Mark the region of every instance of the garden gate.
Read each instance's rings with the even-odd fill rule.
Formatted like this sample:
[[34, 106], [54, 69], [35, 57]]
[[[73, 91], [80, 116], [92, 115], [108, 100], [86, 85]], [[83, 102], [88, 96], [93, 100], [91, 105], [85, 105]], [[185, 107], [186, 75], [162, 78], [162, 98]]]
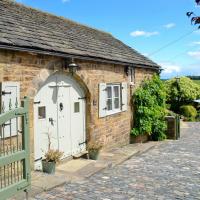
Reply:
[[14, 109], [10, 98], [9, 103], [9, 110], [7, 111], [4, 110], [4, 106], [1, 101], [2, 107], [0, 117], [0, 199], [3, 200], [8, 198], [14, 195], [19, 191], [23, 191], [27, 192], [30, 186], [30, 161], [29, 138], [29, 127], [28, 108], [28, 104], [29, 100], [26, 96], [22, 101], [22, 106], [18, 107], [17, 97], [15, 104]]

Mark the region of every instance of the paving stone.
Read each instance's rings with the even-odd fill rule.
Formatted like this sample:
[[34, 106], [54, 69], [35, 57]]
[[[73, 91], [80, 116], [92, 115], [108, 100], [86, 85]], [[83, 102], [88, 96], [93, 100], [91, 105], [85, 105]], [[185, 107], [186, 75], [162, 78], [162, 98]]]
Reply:
[[108, 168], [88, 178], [83, 182], [69, 183], [42, 194], [35, 197], [35, 200], [55, 199], [92, 200], [135, 200], [173, 200], [177, 199], [186, 200], [196, 200], [200, 199], [200, 161], [199, 157], [200, 153], [200, 123], [187, 123], [181, 131], [182, 135], [181, 139], [177, 141], [167, 141], [145, 153], [135, 156], [121, 164], [112, 168]]

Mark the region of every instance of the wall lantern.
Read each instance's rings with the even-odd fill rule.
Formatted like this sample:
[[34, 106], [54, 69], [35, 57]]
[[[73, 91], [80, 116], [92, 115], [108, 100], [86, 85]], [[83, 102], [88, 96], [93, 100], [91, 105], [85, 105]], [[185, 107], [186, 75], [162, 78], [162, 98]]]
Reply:
[[69, 69], [69, 71], [73, 76], [74, 72], [75, 74], [78, 69], [79, 69], [79, 65], [74, 62], [74, 58], [69, 59], [71, 60], [67, 60], [66, 67], [64, 68]]
[[132, 67], [128, 66], [125, 66], [124, 71], [127, 76], [129, 75], [130, 69]]

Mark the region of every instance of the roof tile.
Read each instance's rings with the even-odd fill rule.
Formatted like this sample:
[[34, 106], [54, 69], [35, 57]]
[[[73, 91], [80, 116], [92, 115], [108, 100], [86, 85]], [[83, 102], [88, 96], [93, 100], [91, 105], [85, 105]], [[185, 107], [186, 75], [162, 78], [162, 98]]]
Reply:
[[8, 0], [0, 0], [0, 43], [22, 47], [26, 47], [40, 49], [48, 51], [53, 51], [63, 53], [71, 53], [86, 56], [94, 57], [133, 64], [146, 65], [152, 67], [159, 67], [157, 64], [115, 38], [110, 34], [96, 29], [85, 26], [67, 19], [39, 11]]

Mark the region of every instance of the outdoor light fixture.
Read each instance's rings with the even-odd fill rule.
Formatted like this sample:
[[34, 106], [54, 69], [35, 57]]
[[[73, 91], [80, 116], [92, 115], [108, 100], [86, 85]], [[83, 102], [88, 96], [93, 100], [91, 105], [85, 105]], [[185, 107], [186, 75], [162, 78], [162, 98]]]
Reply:
[[67, 67], [69, 68], [69, 71], [73, 76], [74, 72], [75, 74], [78, 69], [80, 67], [74, 62], [74, 58], [71, 58], [71, 61], [69, 63]]
[[125, 66], [124, 71], [127, 76], [129, 75], [129, 72], [131, 67], [129, 66]]

